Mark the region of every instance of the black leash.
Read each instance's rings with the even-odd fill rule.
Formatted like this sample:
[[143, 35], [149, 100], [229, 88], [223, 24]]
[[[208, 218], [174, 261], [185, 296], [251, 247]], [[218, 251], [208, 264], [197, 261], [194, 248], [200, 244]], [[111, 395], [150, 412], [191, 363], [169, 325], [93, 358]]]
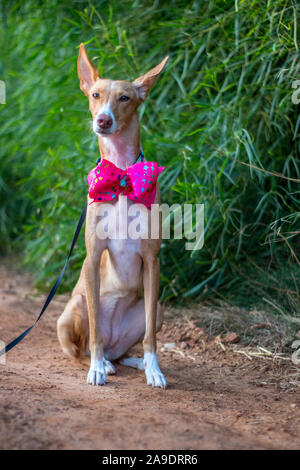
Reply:
[[[46, 300], [35, 322], [28, 328], [16, 338], [13, 340], [0, 351], [0, 356], [8, 352], [20, 342], [21, 342], [26, 335], [31, 331], [40, 319], [53, 298], [60, 284], [66, 268], [68, 264], [70, 258], [75, 244], [79, 235], [80, 231], [85, 220], [87, 208], [87, 201], [83, 210], [79, 220], [77, 226], [70, 249], [64, 266], [61, 271]], [[136, 162], [143, 161], [144, 155], [142, 148]], [[98, 164], [102, 157], [99, 157], [96, 163]]]
[[87, 201], [86, 203], [79, 220], [77, 226], [70, 249], [67, 258], [63, 267], [45, 302], [35, 322], [28, 328], [16, 338], [13, 340], [0, 351], [0, 356], [6, 353], [18, 344], [34, 327], [40, 319], [53, 298], [60, 284], [65, 271], [72, 253], [73, 249], [78, 237], [86, 216], [87, 206]]

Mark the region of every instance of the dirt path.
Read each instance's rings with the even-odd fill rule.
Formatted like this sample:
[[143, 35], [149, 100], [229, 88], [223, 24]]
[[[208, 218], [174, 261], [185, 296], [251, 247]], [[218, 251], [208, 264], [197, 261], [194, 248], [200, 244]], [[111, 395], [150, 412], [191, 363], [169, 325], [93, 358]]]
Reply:
[[[63, 356], [56, 338], [56, 320], [62, 311], [66, 297], [59, 296], [53, 302], [38, 327], [34, 329], [26, 339], [7, 355], [6, 364], [0, 364], [0, 449], [255, 449], [294, 449], [300, 447], [300, 387], [293, 387], [287, 378], [295, 374], [295, 369], [288, 361], [282, 362], [248, 358], [229, 349], [224, 351], [201, 331], [188, 324], [168, 321], [159, 336], [160, 363], [170, 385], [168, 390], [152, 389], [145, 384], [143, 372], [117, 365], [117, 375], [108, 377], [108, 384], [104, 387], [92, 387], [85, 384], [88, 367], [87, 361], [78, 363]], [[19, 274], [11, 274], [3, 268], [0, 272], [0, 338], [7, 341], [32, 323], [42, 304], [43, 297], [32, 298], [30, 281]], [[173, 341], [178, 345], [185, 339], [184, 349], [160, 351], [164, 343]]]

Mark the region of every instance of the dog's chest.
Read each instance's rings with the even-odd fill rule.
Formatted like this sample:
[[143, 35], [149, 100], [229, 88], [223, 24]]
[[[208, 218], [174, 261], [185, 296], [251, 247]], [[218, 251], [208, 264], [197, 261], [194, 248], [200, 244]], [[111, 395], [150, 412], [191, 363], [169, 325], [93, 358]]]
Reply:
[[115, 236], [107, 238], [107, 248], [109, 253], [109, 257], [107, 263], [107, 276], [114, 285], [117, 290], [134, 290], [139, 288], [141, 281], [141, 270], [142, 266], [141, 247], [141, 232], [145, 232], [147, 228], [147, 223], [146, 219], [147, 213], [147, 209], [144, 210], [144, 216], [141, 217], [138, 209], [136, 213], [136, 205], [124, 196], [120, 196], [114, 205], [115, 231]]

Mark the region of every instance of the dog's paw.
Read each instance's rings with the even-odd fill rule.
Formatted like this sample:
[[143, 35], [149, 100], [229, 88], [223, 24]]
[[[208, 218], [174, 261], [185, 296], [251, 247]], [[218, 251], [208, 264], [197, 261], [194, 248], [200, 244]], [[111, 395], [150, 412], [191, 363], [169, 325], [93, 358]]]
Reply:
[[120, 359], [119, 362], [122, 365], [130, 367], [141, 370], [144, 370], [144, 360], [143, 358], [131, 357], [127, 357]]
[[144, 356], [144, 365], [147, 384], [152, 386], [153, 387], [167, 388], [167, 382], [163, 374], [160, 369], [158, 362], [156, 353], [154, 353], [146, 352]]
[[99, 360], [91, 360], [91, 363], [89, 371], [87, 377], [87, 383], [93, 385], [104, 385], [106, 382], [106, 373], [104, 360], [103, 358]]
[[117, 372], [116, 371], [114, 366], [109, 360], [105, 359], [104, 360], [105, 371], [107, 375], [113, 375]]

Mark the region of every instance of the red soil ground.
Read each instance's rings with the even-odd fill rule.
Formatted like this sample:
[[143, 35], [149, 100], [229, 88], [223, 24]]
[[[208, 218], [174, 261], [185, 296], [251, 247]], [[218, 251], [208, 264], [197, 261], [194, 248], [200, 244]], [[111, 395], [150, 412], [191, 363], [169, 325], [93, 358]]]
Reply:
[[[109, 376], [107, 386], [95, 387], [86, 384], [88, 360], [77, 362], [63, 356], [56, 335], [56, 321], [63, 309], [67, 296], [57, 296], [38, 325], [27, 338], [7, 355], [5, 364], [0, 364], [0, 449], [264, 449], [295, 449], [300, 447], [300, 387], [295, 381], [300, 371], [289, 361], [249, 357], [239, 353], [231, 345], [224, 351], [216, 341], [191, 323], [169, 319], [159, 334], [158, 348], [160, 364], [169, 383], [168, 390], [153, 389], [146, 385], [143, 372], [116, 364], [116, 376]], [[13, 274], [3, 267], [0, 273], [0, 339], [7, 342], [32, 323], [40, 309], [44, 298], [31, 296], [32, 287], [28, 277], [17, 273]], [[176, 343], [176, 348], [165, 348], [161, 349], [165, 343]], [[134, 353], [141, 353], [139, 346]]]

